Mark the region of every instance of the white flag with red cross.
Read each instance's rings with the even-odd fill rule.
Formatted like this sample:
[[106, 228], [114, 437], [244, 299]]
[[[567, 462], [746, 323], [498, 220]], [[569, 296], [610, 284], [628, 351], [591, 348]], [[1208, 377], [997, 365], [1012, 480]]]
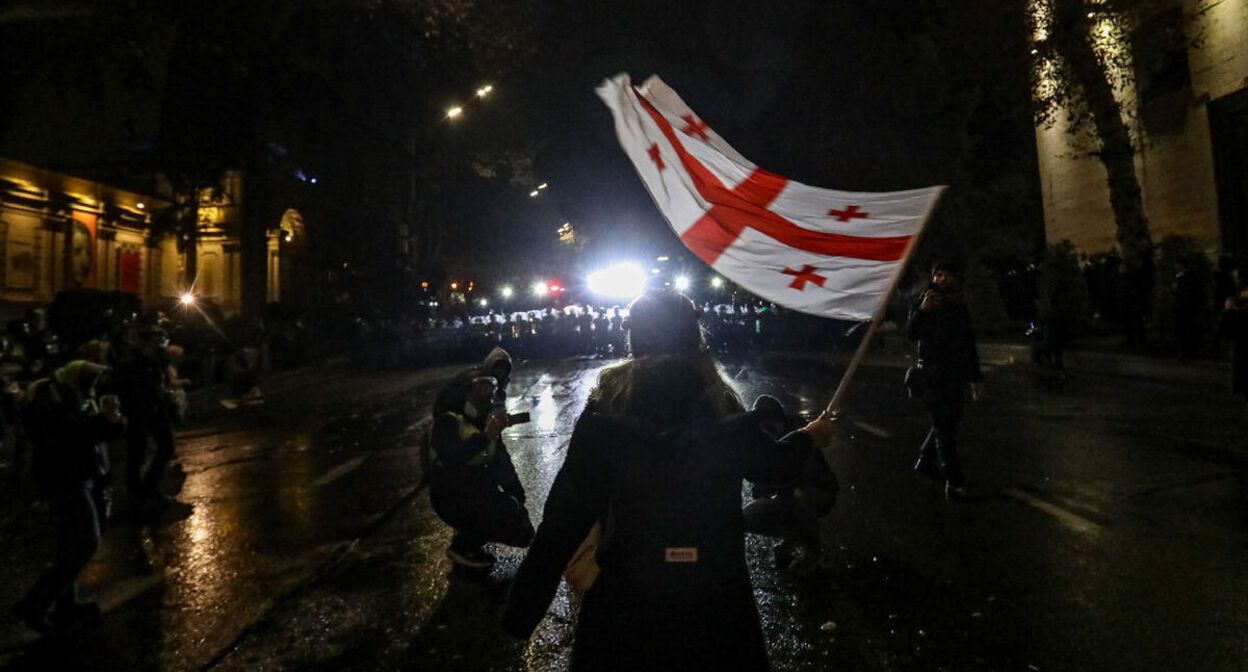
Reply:
[[819, 316], [858, 320], [870, 320], [883, 301], [943, 187], [874, 193], [850, 192], [806, 186], [759, 168], [731, 148], [657, 76], [651, 76], [642, 86], [633, 86], [626, 73], [604, 81], [595, 91], [613, 112], [617, 137], [656, 203], [685, 245], [722, 275], [755, 294], [792, 309]]

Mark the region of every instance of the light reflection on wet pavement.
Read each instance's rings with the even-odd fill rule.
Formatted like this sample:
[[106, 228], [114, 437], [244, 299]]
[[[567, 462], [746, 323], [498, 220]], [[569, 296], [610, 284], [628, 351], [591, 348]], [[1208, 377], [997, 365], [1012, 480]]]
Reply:
[[[999, 376], [1015, 396], [969, 411], [968, 470], [975, 481], [1004, 484], [969, 503], [945, 504], [932, 485], [915, 481], [907, 467], [926, 422], [897, 390], [898, 369], [864, 370], [850, 402], [851, 417], [871, 422], [846, 425], [830, 458], [843, 486], [840, 501], [824, 525], [825, 563], [812, 577], [792, 577], [774, 567], [770, 540], [749, 536], [746, 553], [774, 667], [779, 670], [1067, 669], [1093, 663], [1094, 669], [1135, 669], [1154, 639], [1166, 660], [1198, 659], [1197, 669], [1236, 669], [1225, 661], [1242, 661], [1248, 615], [1248, 577], [1241, 571], [1248, 528], [1243, 472], [1154, 443], [1147, 459], [1138, 459], [1153, 427], [1131, 403], [1110, 401], [1113, 384], [1085, 383], [1055, 399], [1034, 393], [1016, 373]], [[417, 488], [419, 469], [414, 449], [433, 393], [454, 367], [432, 374], [355, 373], [281, 400], [250, 416], [228, 416], [188, 430], [179, 450], [186, 479], [179, 499], [190, 508], [154, 526], [119, 525], [87, 572], [84, 583], [111, 609], [99, 631], [62, 648], [10, 637], [0, 649], [0, 664], [19, 669], [103, 669], [564, 670], [571, 639], [576, 599], [564, 586], [530, 642], [512, 641], [494, 625], [501, 591], [456, 575], [443, 555], [450, 536]], [[603, 360], [518, 364], [507, 410], [531, 412], [533, 421], [505, 432], [536, 524], [569, 436]], [[727, 358], [723, 370], [747, 402], [764, 391], [807, 414], [817, 413], [835, 385], [838, 365], [815, 359]], [[1188, 413], [1189, 432], [1223, 412], [1217, 405], [1173, 407], [1182, 393], [1146, 388], [1172, 424]], [[3, 530], [28, 535], [31, 558], [47, 550], [33, 521], [28, 531], [8, 512]], [[495, 579], [513, 573], [524, 552], [499, 547]], [[17, 564], [2, 597], [11, 596], [39, 567]], [[1187, 568], [1203, 582], [1166, 581], [1164, 566]], [[1133, 628], [1153, 633], [1161, 622], [1174, 631], [1175, 638], [1132, 638]], [[1076, 516], [1095, 524], [1095, 535], [1071, 526], [1061, 516]], [[1099, 647], [1084, 632], [1112, 641]], [[1159, 617], [1152, 602], [1175, 617]]]

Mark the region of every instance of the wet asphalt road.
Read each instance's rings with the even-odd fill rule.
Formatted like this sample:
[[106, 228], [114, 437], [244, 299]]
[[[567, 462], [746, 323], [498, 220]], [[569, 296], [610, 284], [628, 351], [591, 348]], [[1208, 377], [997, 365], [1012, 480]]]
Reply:
[[[1022, 366], [988, 363], [989, 398], [968, 408], [962, 448], [973, 497], [946, 503], [938, 487], [908, 472], [927, 421], [899, 387], [903, 359], [885, 355], [861, 372], [851, 393], [842, 435], [828, 455], [843, 485], [839, 503], [822, 527], [828, 556], [813, 577], [791, 578], [773, 567], [769, 540], [750, 537], [747, 552], [776, 670], [1247, 670], [1248, 657], [1248, 412], [1230, 396], [1131, 379], [1076, 375], [1044, 383]], [[155, 525], [117, 524], [85, 574], [84, 585], [108, 611], [99, 629], [68, 641], [38, 641], [7, 618], [0, 627], [0, 665], [12, 669], [258, 669], [563, 670], [576, 600], [562, 592], [531, 642], [513, 641], [493, 627], [499, 591], [451, 573], [443, 554], [450, 533], [430, 511], [413, 449], [434, 392], [459, 366], [416, 372], [388, 373], [327, 369], [274, 381], [267, 405], [235, 413], [210, 409], [185, 427], [179, 440], [180, 506]], [[520, 363], [512, 383], [511, 411], [531, 411], [534, 421], [505, 433], [536, 523], [575, 418], [603, 361]], [[829, 398], [841, 368], [832, 357], [728, 356], [723, 369], [746, 399], [769, 392], [806, 411], [816, 411]], [[30, 505], [28, 488], [9, 487], [0, 503], [4, 572], [0, 600], [9, 605], [38, 573], [50, 551], [45, 510]], [[494, 577], [512, 573], [522, 553], [503, 548]]]

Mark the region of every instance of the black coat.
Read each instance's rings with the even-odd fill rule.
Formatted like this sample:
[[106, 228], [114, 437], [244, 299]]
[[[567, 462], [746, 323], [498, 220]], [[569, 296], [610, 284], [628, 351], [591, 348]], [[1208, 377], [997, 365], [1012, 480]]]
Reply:
[[166, 413], [169, 409], [169, 397], [166, 383], [167, 367], [158, 354], [143, 348], [133, 347], [123, 357], [123, 361], [116, 367], [110, 381], [110, 387], [121, 399], [122, 407], [130, 419], [147, 419]]
[[431, 494], [436, 508], [441, 508], [439, 504], [448, 500], [497, 489], [514, 496], [523, 503], [525, 494], [507, 450], [501, 438], [491, 439], [483, 433], [488, 408], [472, 416], [465, 407], [458, 412], [446, 411], [435, 417], [431, 429], [430, 442], [432, 451], [429, 478]]
[[917, 357], [932, 384], [942, 388], [960, 388], [967, 383], [980, 381], [982, 377], [970, 313], [960, 295], [937, 295], [928, 310], [919, 309], [918, 303], [911, 312], [907, 332], [909, 338], [917, 342]]
[[745, 561], [741, 479], [776, 483], [791, 479], [813, 451], [808, 435], [797, 431], [778, 441], [767, 436], [753, 412], [665, 428], [634, 416], [604, 416], [587, 413], [578, 421], [563, 465], [554, 482], [535, 540], [519, 570], [502, 620], [506, 631], [527, 638], [543, 617], [555, 593], [566, 565], [595, 521], [606, 519], [609, 537], [597, 556], [601, 574], [584, 598], [578, 617], [572, 663], [573, 670], [711, 669], [767, 670], [766, 649]]
[[22, 408], [22, 421], [32, 446], [34, 477], [41, 490], [48, 493], [83, 487], [108, 473], [109, 469], [106, 442], [120, 438], [126, 428], [123, 423], [109, 421], [102, 417], [75, 392], [52, 379], [44, 379], [34, 383]]
[[1216, 331], [1218, 337], [1231, 340], [1233, 345], [1232, 356], [1232, 392], [1248, 396], [1248, 308], [1231, 308], [1225, 310], [1220, 317], [1217, 324]]

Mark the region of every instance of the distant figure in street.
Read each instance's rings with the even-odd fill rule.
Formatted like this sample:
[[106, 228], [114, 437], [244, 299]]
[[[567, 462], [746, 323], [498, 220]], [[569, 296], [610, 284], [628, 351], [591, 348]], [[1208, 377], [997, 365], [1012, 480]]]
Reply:
[[500, 348], [494, 348], [482, 366], [456, 378], [435, 399], [427, 468], [431, 502], [437, 515], [455, 531], [446, 555], [454, 564], [470, 569], [487, 570], [496, 559], [483, 548], [486, 543], [499, 543], [519, 547], [528, 547], [534, 532], [525, 507], [525, 492], [500, 435], [509, 423], [497, 375], [502, 378], [504, 389], [511, 370], [511, 358]]
[[1185, 362], [1197, 356], [1202, 333], [1202, 325], [1201, 314], [1205, 298], [1205, 294], [1200, 282], [1190, 268], [1186, 260], [1179, 259], [1174, 264], [1173, 294], [1174, 300], [1173, 312], [1175, 337], [1179, 347], [1180, 358]]
[[1151, 265], [1144, 265], [1140, 268], [1133, 268], [1124, 260], [1120, 260], [1114, 280], [1115, 300], [1117, 315], [1124, 336], [1123, 347], [1133, 349], [1143, 346], [1146, 340], [1145, 329], [1145, 319], [1149, 306], [1149, 294], [1152, 288], [1150, 278], [1152, 271]]
[[191, 384], [191, 380], [180, 376], [179, 368], [185, 356], [185, 350], [181, 346], [171, 345], [166, 348], [164, 353], [166, 365], [166, 378], [169, 391], [169, 401], [171, 417], [179, 424], [185, 420], [188, 403], [188, 389]]
[[961, 290], [956, 270], [949, 264], [938, 264], [933, 267], [931, 283], [911, 311], [907, 333], [909, 338], [917, 342], [917, 364], [907, 381], [911, 394], [921, 400], [929, 412], [932, 426], [920, 448], [918, 459], [914, 466], [916, 472], [944, 480], [946, 497], [965, 497], [964, 477], [957, 449], [958, 427], [963, 411], [964, 396], [969, 385], [974, 399], [979, 399], [982, 376], [970, 315]]
[[231, 396], [220, 400], [220, 405], [233, 411], [241, 406], [258, 405], [265, 403], [265, 396], [260, 388], [261, 374], [263, 368], [262, 349], [252, 344], [245, 344], [236, 348], [226, 360], [226, 374]]
[[1042, 370], [1061, 372], [1064, 368], [1064, 349], [1066, 338], [1066, 322], [1065, 317], [1056, 300], [1046, 297], [1037, 301], [1035, 317], [1028, 332], [1032, 339], [1032, 361]]
[[1215, 311], [1222, 310], [1227, 300], [1235, 297], [1237, 284], [1237, 264], [1232, 256], [1223, 254], [1219, 257], [1216, 268], [1212, 271], [1212, 306]]
[[1216, 334], [1219, 339], [1229, 339], [1232, 343], [1232, 362], [1231, 383], [1232, 391], [1248, 399], [1248, 284], [1240, 287], [1236, 296], [1225, 299], [1224, 309], [1217, 323]]
[[566, 567], [596, 523], [603, 532], [594, 557], [597, 571], [579, 584], [587, 589], [578, 614], [570, 666], [572, 671], [699, 670], [768, 670], [767, 652], [745, 561], [741, 479], [773, 483], [789, 482], [816, 448], [832, 434], [832, 422], [822, 418], [778, 440], [766, 434], [760, 414], [745, 411], [707, 353], [692, 302], [676, 291], [649, 291], [630, 305], [627, 329], [632, 358], [604, 370], [577, 425], [546, 504], [542, 526], [516, 577], [501, 621], [506, 632], [527, 639], [548, 610]]
[[[168, 371], [164, 353], [169, 341], [157, 315], [147, 315], [138, 323], [135, 338], [118, 358], [118, 364], [112, 382], [127, 412], [128, 425], [126, 429], [126, 480], [131, 512], [141, 518], [154, 518], [169, 506], [171, 500], [157, 490], [165, 471], [175, 452], [175, 440], [173, 432], [173, 408], [167, 380]], [[156, 447], [149, 460], [149, 439]]]
[[95, 397], [96, 385], [108, 368], [83, 360], [75, 360], [56, 370], [51, 377], [32, 382], [21, 403], [21, 415], [33, 448], [34, 476], [41, 493], [50, 504], [55, 529], [56, 551], [54, 563], [12, 609], [17, 618], [41, 634], [62, 633], [99, 622], [100, 608], [92, 601], [80, 600], [75, 579], [99, 547], [101, 532], [108, 519], [108, 503], [103, 484], [109, 473], [108, 453], [105, 442], [120, 438], [125, 428], [116, 396]]
[[509, 353], [501, 347], [494, 347], [484, 359], [481, 368], [481, 374], [494, 378], [496, 386], [494, 395], [492, 400], [495, 405], [501, 405], [505, 403], [507, 390], [510, 381], [510, 377], [513, 367], [512, 359]]

